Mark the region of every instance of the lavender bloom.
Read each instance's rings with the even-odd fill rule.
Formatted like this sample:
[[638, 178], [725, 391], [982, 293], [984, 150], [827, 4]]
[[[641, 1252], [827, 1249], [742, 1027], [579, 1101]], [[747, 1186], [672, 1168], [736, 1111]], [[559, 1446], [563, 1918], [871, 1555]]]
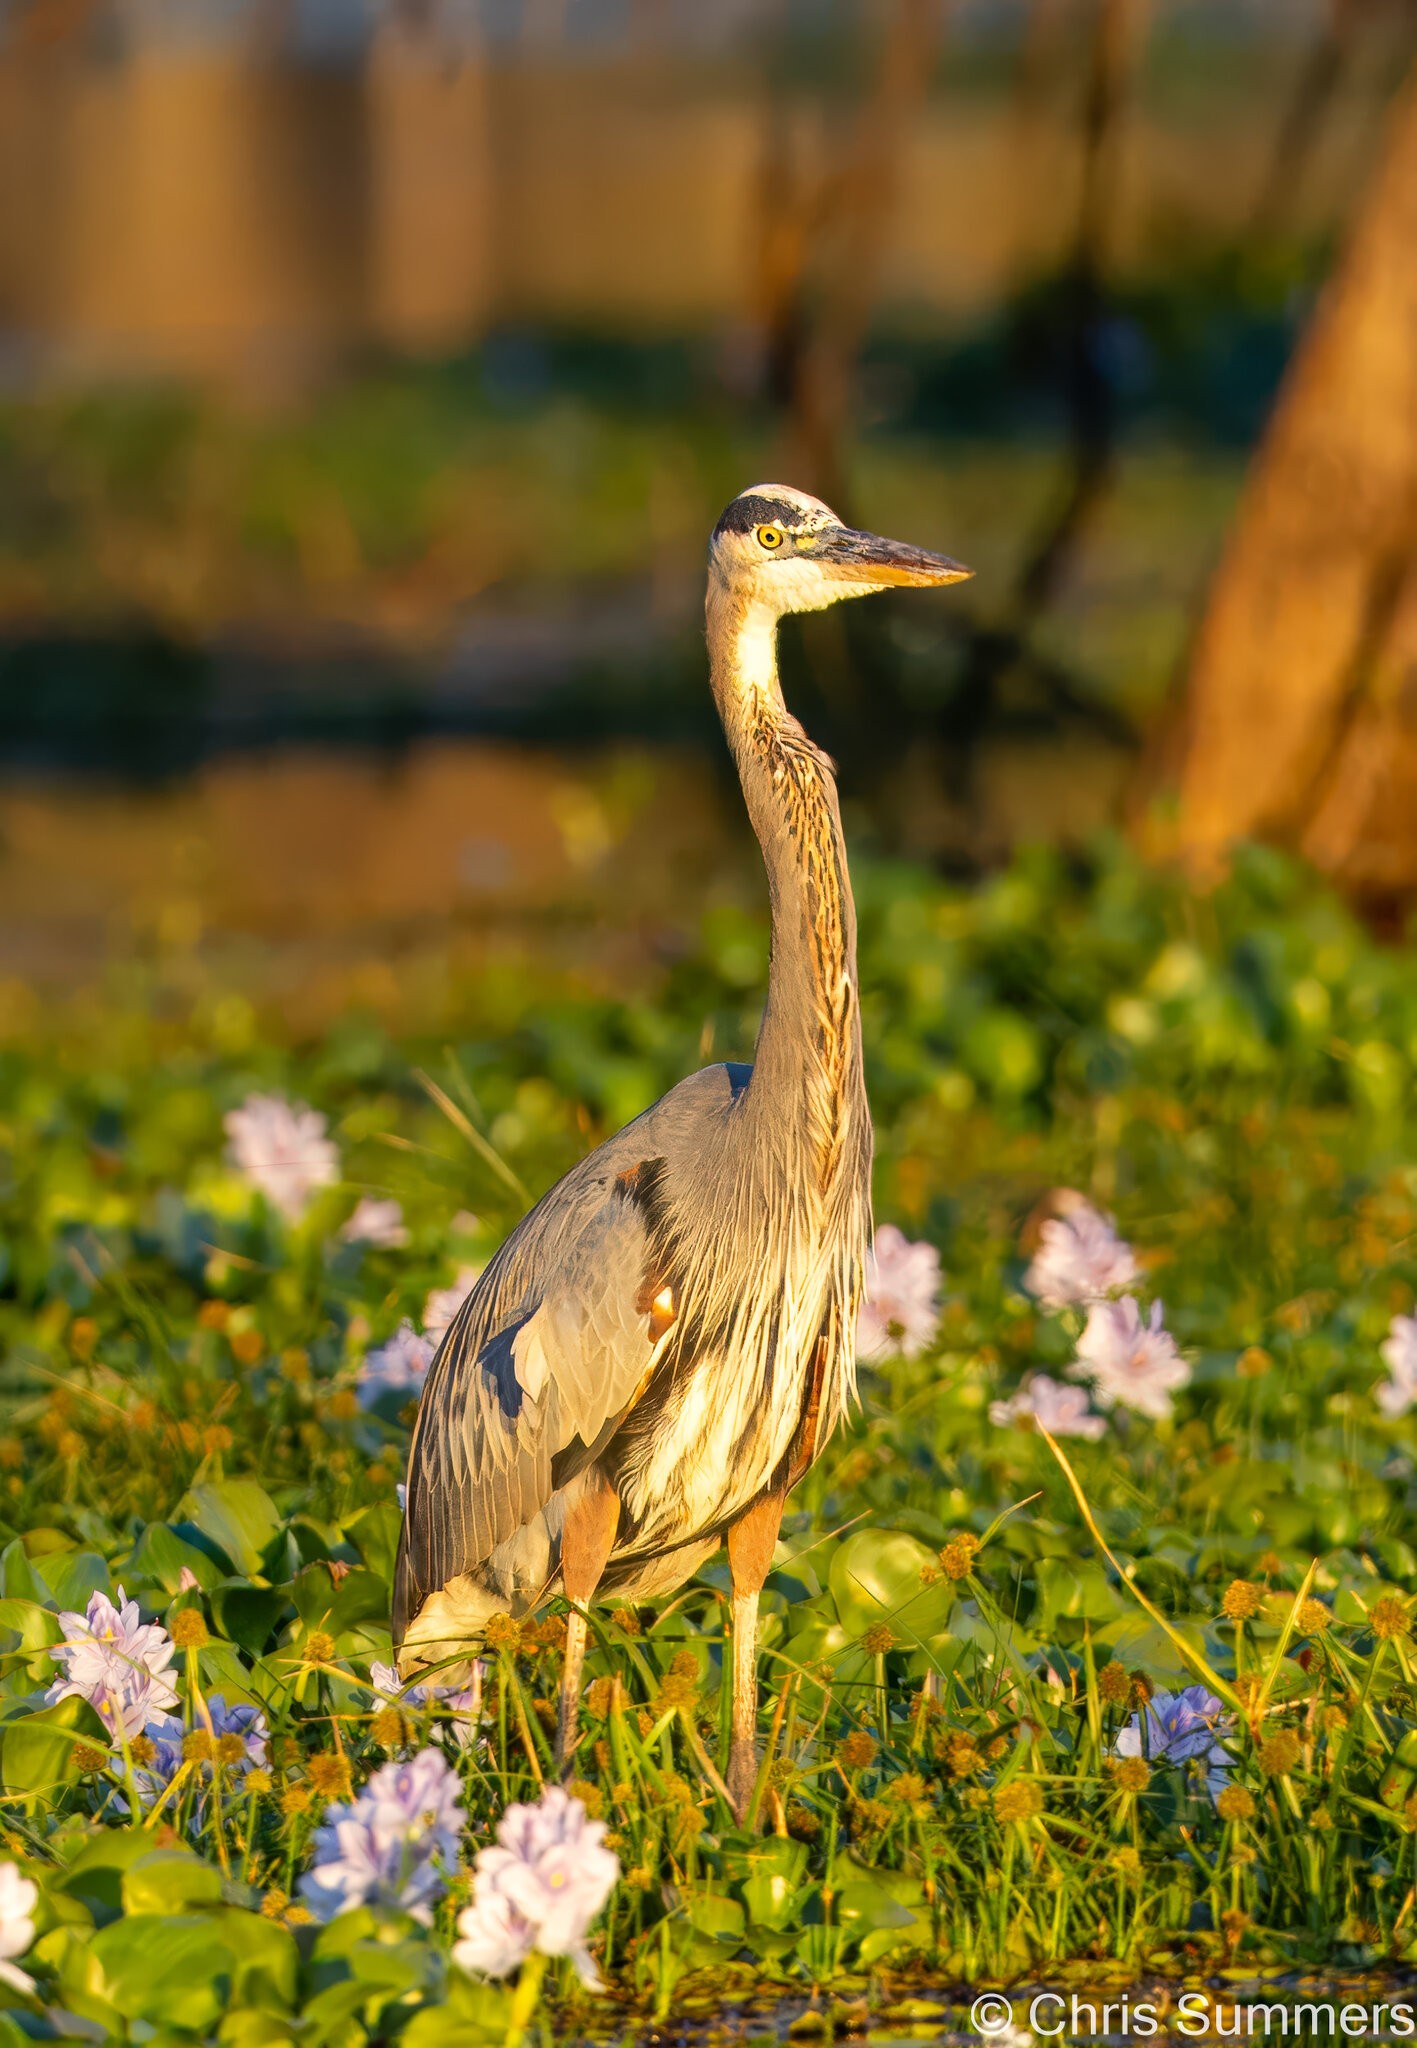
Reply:
[[[200, 1760], [197, 1775], [209, 1783], [217, 1766], [238, 1777], [267, 1764], [269, 1754], [268, 1729], [264, 1714], [257, 1706], [241, 1701], [229, 1708], [222, 1694], [207, 1697], [198, 1713], [194, 1732], [204, 1730], [213, 1737], [214, 1758]], [[144, 1731], [155, 1752], [152, 1763], [135, 1774], [141, 1793], [150, 1801], [170, 1782], [183, 1762], [183, 1747], [188, 1731], [179, 1717], [165, 1716], [160, 1720], [150, 1721]]]
[[142, 1624], [138, 1603], [128, 1600], [121, 1585], [117, 1590], [117, 1604], [100, 1591], [92, 1594], [85, 1614], [64, 1612], [59, 1616], [65, 1639], [49, 1652], [52, 1660], [65, 1666], [65, 1676], [53, 1682], [44, 1696], [49, 1704], [74, 1695], [90, 1701], [112, 1736], [121, 1733], [130, 1740], [142, 1732], [148, 1721], [176, 1704], [178, 1696], [167, 1674], [175, 1650], [169, 1636], [159, 1623]]
[[334, 1183], [339, 1178], [339, 1153], [328, 1136], [325, 1116], [305, 1105], [293, 1105], [281, 1096], [255, 1093], [223, 1119], [236, 1168], [290, 1223], [299, 1222], [317, 1189]]
[[395, 1199], [360, 1198], [352, 1213], [341, 1228], [340, 1235], [346, 1243], [362, 1243], [378, 1249], [398, 1249], [408, 1246], [410, 1238], [400, 1203]]
[[404, 1686], [394, 1666], [378, 1661], [372, 1662], [370, 1668], [371, 1686], [377, 1697], [415, 1713], [441, 1708], [448, 1718], [442, 1725], [447, 1726], [458, 1748], [463, 1750], [473, 1741], [481, 1712], [483, 1667], [480, 1660], [472, 1660], [469, 1685], [465, 1688], [428, 1682]]
[[1114, 1753], [1121, 1757], [1143, 1757], [1151, 1763], [1169, 1763], [1183, 1769], [1189, 1780], [1204, 1778], [1205, 1788], [1213, 1800], [1226, 1783], [1232, 1760], [1216, 1738], [1228, 1725], [1220, 1700], [1200, 1685], [1193, 1685], [1176, 1694], [1158, 1691], [1140, 1714], [1134, 1715], [1116, 1739]]
[[471, 1266], [461, 1266], [452, 1286], [430, 1291], [425, 1304], [423, 1316], [423, 1333], [435, 1351], [479, 1276], [479, 1269]]
[[487, 1976], [505, 1976], [534, 1950], [548, 1956], [569, 1955], [582, 1982], [594, 1987], [599, 1979], [585, 1942], [591, 1923], [603, 1907], [620, 1873], [619, 1859], [604, 1846], [605, 1824], [587, 1819], [583, 1804], [556, 1786], [547, 1788], [536, 1806], [514, 1804], [506, 1810], [497, 1828], [497, 1844], [480, 1851], [474, 1869], [472, 1902], [459, 1917], [453, 1959], [463, 1967]]
[[342, 1912], [367, 1904], [400, 1908], [427, 1926], [431, 1921], [431, 1906], [444, 1888], [443, 1866], [456, 1863], [463, 1819], [460, 1782], [439, 1750], [427, 1747], [407, 1762], [390, 1762], [375, 1773], [354, 1803], [330, 1806], [325, 1824], [315, 1832], [316, 1862], [300, 1881], [301, 1896], [317, 1921], [328, 1922]]
[[875, 1233], [874, 1246], [867, 1252], [864, 1290], [857, 1328], [857, 1356], [866, 1361], [898, 1354], [910, 1359], [920, 1354], [933, 1341], [939, 1325], [940, 1257], [936, 1247], [926, 1242], [911, 1242], [896, 1226], [884, 1225]]
[[16, 1966], [12, 1959], [23, 1954], [32, 1943], [35, 1933], [34, 1910], [39, 1896], [35, 1883], [24, 1877], [18, 1865], [12, 1862], [0, 1864], [0, 1979], [24, 1994], [32, 1994], [35, 1989], [34, 1979]]
[[1106, 1419], [1090, 1413], [1087, 1395], [1082, 1388], [1065, 1385], [1042, 1373], [1034, 1373], [1009, 1399], [992, 1402], [989, 1411], [990, 1420], [996, 1426], [1040, 1427], [1054, 1437], [1071, 1436], [1097, 1441], [1106, 1433]]
[[1042, 1224], [1037, 1252], [1024, 1277], [1024, 1287], [1049, 1309], [1091, 1303], [1134, 1286], [1141, 1275], [1131, 1247], [1117, 1235], [1114, 1224], [1074, 1190], [1059, 1190], [1052, 1199], [1059, 1213]]
[[405, 1320], [386, 1344], [368, 1353], [361, 1364], [358, 1380], [358, 1393], [361, 1404], [369, 1408], [384, 1392], [419, 1394], [434, 1354], [434, 1346], [427, 1337], [421, 1336]]
[[1161, 1302], [1153, 1302], [1149, 1322], [1143, 1322], [1135, 1299], [1129, 1296], [1117, 1301], [1095, 1302], [1077, 1346], [1078, 1361], [1067, 1369], [1071, 1378], [1093, 1380], [1092, 1398], [1105, 1410], [1119, 1404], [1159, 1421], [1172, 1414], [1172, 1392], [1190, 1383], [1190, 1366], [1180, 1355], [1174, 1339], [1163, 1327]]
[[1395, 1315], [1391, 1321], [1388, 1335], [1380, 1348], [1380, 1353], [1389, 1371], [1390, 1378], [1375, 1389], [1375, 1400], [1388, 1420], [1395, 1420], [1407, 1412], [1417, 1400], [1417, 1317]]

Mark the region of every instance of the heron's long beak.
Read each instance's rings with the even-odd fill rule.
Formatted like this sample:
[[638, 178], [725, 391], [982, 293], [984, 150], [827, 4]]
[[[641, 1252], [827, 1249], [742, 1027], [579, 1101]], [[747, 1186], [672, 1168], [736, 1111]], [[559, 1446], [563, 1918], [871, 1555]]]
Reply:
[[850, 528], [840, 528], [826, 533], [812, 550], [813, 559], [841, 573], [843, 580], [872, 582], [884, 585], [930, 586], [951, 584], [972, 577], [973, 571], [947, 556]]

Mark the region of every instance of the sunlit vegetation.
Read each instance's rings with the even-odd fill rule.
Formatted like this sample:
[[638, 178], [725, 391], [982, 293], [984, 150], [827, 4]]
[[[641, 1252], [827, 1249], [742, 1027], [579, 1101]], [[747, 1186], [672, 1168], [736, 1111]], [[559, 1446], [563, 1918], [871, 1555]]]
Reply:
[[[1411, 1959], [1417, 1894], [1417, 1559], [1403, 1333], [1417, 1279], [1417, 985], [1334, 901], [1275, 856], [1253, 853], [1206, 899], [1106, 848], [1078, 869], [1039, 855], [969, 892], [879, 865], [859, 875], [868, 1064], [879, 1137], [877, 1216], [940, 1251], [943, 1289], [935, 1335], [862, 1365], [862, 1410], [795, 1493], [764, 1600], [762, 1754], [753, 1831], [734, 1826], [723, 1795], [725, 1570], [720, 1560], [661, 1607], [599, 1608], [572, 1792], [605, 1828], [622, 1873], [590, 1943], [618, 2015], [609, 2022], [568, 1961], [543, 1980], [557, 2024], [621, 2026], [707, 1988], [826, 1985], [883, 2004], [922, 1981], [1039, 1976], [1079, 1958], [1126, 1973]], [[389, 1589], [421, 1328], [536, 1194], [591, 1143], [703, 1058], [751, 1054], [764, 932], [718, 913], [693, 948], [618, 1002], [530, 984], [516, 1024], [502, 984], [468, 982], [455, 1043], [399, 1039], [354, 1016], [314, 1043], [283, 1043], [277, 1019], [201, 987], [156, 1006], [136, 983], [53, 1014], [13, 1004], [0, 1067], [4, 1435], [0, 1435], [0, 1747], [5, 1855], [37, 1889], [25, 1991], [0, 1978], [0, 2042], [63, 2010], [115, 2040], [290, 2040], [417, 2043], [504, 2039], [517, 1997], [449, 1960], [473, 1860], [506, 1808], [552, 1782], [559, 1612], [495, 1624], [476, 1700], [389, 1696]], [[1099, 1401], [1056, 1458], [1017, 1398], [1038, 1372], [1076, 1388], [1085, 1307], [1048, 1308], [1024, 1285], [1048, 1195], [1081, 1190], [1136, 1253], [1116, 1276], [1161, 1313], [1188, 1372], [1150, 1411]], [[388, 1762], [433, 1748], [447, 1761], [466, 1825], [419, 1897], [320, 1916], [305, 1883], [321, 1830]], [[173, 1758], [56, 1687], [60, 1617], [121, 1588], [169, 1643]], [[230, 1116], [255, 1093], [312, 1106], [328, 1150], [288, 1200], [260, 1195]]]

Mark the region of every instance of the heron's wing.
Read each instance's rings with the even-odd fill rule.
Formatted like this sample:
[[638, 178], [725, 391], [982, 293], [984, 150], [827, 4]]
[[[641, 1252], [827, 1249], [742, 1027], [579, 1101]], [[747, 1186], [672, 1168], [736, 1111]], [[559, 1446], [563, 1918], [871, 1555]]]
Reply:
[[656, 1161], [616, 1175], [602, 1174], [580, 1185], [564, 1182], [527, 1216], [484, 1273], [451, 1325], [427, 1378], [411, 1452], [406, 1513], [395, 1600], [395, 1640], [399, 1640], [422, 1600], [476, 1566], [538, 1514], [554, 1493], [553, 1459], [576, 1446], [590, 1447], [632, 1402], [652, 1363], [650, 1299], [654, 1284], [648, 1187]]

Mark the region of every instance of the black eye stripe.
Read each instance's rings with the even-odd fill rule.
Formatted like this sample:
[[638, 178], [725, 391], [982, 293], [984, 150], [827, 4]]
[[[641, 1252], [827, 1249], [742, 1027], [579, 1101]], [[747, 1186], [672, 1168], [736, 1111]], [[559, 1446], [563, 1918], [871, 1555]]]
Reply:
[[714, 530], [714, 539], [726, 533], [748, 533], [763, 525], [779, 525], [790, 529], [802, 518], [799, 509], [785, 502], [756, 495], [748, 495], [734, 500], [723, 512]]

